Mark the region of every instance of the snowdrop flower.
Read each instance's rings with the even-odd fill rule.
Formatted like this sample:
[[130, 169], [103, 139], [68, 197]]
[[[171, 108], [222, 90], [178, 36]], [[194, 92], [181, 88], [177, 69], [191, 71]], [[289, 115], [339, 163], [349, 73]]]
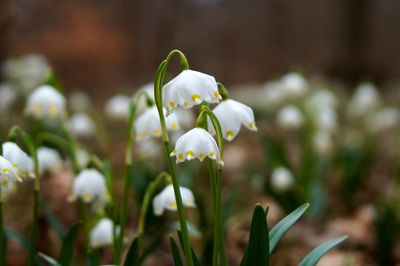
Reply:
[[374, 113], [367, 117], [367, 121], [366, 119], [368, 129], [372, 132], [375, 133], [379, 131], [394, 127], [399, 124], [400, 120], [400, 112], [397, 108], [391, 107], [386, 107]]
[[105, 109], [106, 114], [111, 118], [117, 120], [124, 120], [128, 119], [130, 108], [130, 101], [131, 101], [130, 97], [123, 95], [116, 95], [109, 99], [106, 104]]
[[316, 152], [320, 155], [326, 155], [330, 153], [332, 151], [333, 147], [333, 143], [331, 135], [328, 131], [324, 130], [321, 130], [317, 131], [313, 138], [313, 145]]
[[304, 95], [307, 91], [308, 89], [308, 84], [306, 79], [301, 75], [297, 73], [290, 73], [288, 74], [287, 74], [281, 78], [281, 82], [282, 90], [284, 91], [285, 95], [292, 98], [293, 97], [300, 97]]
[[276, 106], [280, 104], [284, 101], [285, 96], [285, 92], [281, 87], [279, 82], [277, 81], [271, 81], [266, 83], [263, 87], [263, 97], [262, 101], [263, 101], [265, 105], [269, 105]]
[[202, 128], [194, 128], [183, 135], [177, 140], [174, 151], [169, 156], [176, 156], [176, 162], [178, 163], [182, 162], [186, 160], [191, 160], [197, 157], [201, 162], [207, 157], [211, 159], [215, 160], [223, 167], [223, 162], [219, 152], [218, 146], [212, 135]]
[[175, 107], [180, 106], [186, 108], [190, 108], [195, 105], [197, 105], [204, 101], [212, 103], [218, 103], [222, 98], [219, 93], [216, 81], [214, 77], [197, 71], [189, 70], [183, 70], [180, 74], [163, 86], [162, 90], [163, 96], [163, 104], [167, 110], [167, 116]]
[[294, 183], [294, 179], [293, 175], [287, 168], [283, 167], [278, 167], [273, 170], [271, 177], [271, 184], [273, 188], [277, 191], [281, 192], [286, 191], [292, 187]]
[[[135, 130], [136, 140], [145, 139], [149, 137], [160, 137], [162, 133], [160, 120], [158, 111], [155, 105], [145, 111], [136, 119], [135, 124]], [[167, 130], [176, 130], [180, 128], [178, 121], [175, 114], [171, 114], [171, 115], [165, 118]], [[165, 115], [165, 111], [163, 108], [164, 113]]]
[[182, 108], [180, 108], [179, 107], [175, 109], [173, 114], [175, 114], [177, 120], [181, 128], [190, 129], [194, 127], [195, 122], [195, 118], [192, 112]]
[[320, 111], [315, 113], [315, 118], [314, 116], [316, 127], [322, 130], [331, 131], [332, 131], [337, 128], [337, 116], [335, 110], [331, 108], [327, 107], [326, 107], [321, 110]]
[[[252, 131], [257, 131], [257, 128], [255, 124], [255, 120], [253, 110], [249, 107], [237, 101], [230, 99], [228, 99], [223, 101], [214, 108], [213, 112], [217, 118], [221, 126], [222, 132], [225, 139], [229, 141], [233, 140], [237, 135], [240, 131], [241, 125], [243, 125]], [[212, 124], [210, 119], [208, 117], [208, 121], [209, 129], [210, 133], [215, 134], [215, 130]]]
[[6, 142], [2, 144], [3, 157], [5, 158], [11, 163], [13, 168], [15, 169], [18, 176], [22, 178], [29, 177], [35, 178], [34, 170], [34, 166], [32, 158], [27, 155], [16, 143], [12, 142]]
[[66, 105], [64, 96], [54, 88], [48, 85], [42, 85], [30, 94], [27, 101], [26, 112], [34, 117], [38, 119], [47, 119], [54, 120], [62, 118], [66, 112]]
[[114, 225], [112, 220], [108, 218], [102, 218], [95, 226], [91, 231], [90, 234], [90, 245], [95, 248], [102, 247], [110, 245], [112, 245], [113, 241], [113, 229]]
[[377, 89], [373, 84], [369, 83], [365, 83], [358, 86], [349, 104], [349, 114], [354, 116], [358, 116], [370, 111], [378, 106], [380, 102], [380, 98]]
[[37, 154], [39, 165], [39, 172], [42, 174], [47, 171], [56, 171], [61, 169], [62, 167], [62, 162], [63, 162], [61, 157], [57, 150], [45, 147], [41, 147], [37, 149]]
[[[153, 210], [155, 215], [160, 216], [164, 213], [164, 210], [169, 210], [173, 211], [177, 210], [177, 206], [174, 192], [173, 185], [169, 185], [163, 189], [158, 195], [154, 197], [153, 202]], [[190, 207], [192, 208], [196, 207], [193, 194], [188, 188], [180, 187], [180, 193], [182, 198], [182, 202], [185, 207]]]
[[68, 125], [71, 132], [78, 136], [88, 136], [92, 135], [95, 131], [95, 126], [93, 121], [91, 117], [84, 113], [77, 113], [72, 116], [69, 120]]
[[88, 164], [90, 160], [90, 156], [88, 152], [86, 150], [79, 148], [78, 148], [76, 156], [77, 156], [77, 160], [80, 167], [81, 168], [85, 168]]
[[338, 103], [338, 99], [337, 98], [331, 91], [326, 89], [322, 89], [317, 91], [310, 96], [307, 100], [306, 105], [307, 109], [310, 113], [315, 112], [317, 112], [325, 108], [334, 108], [336, 107]]
[[293, 105], [289, 105], [280, 109], [277, 115], [277, 121], [278, 125], [284, 128], [294, 129], [298, 128], [302, 126], [304, 122], [304, 117], [302, 113], [299, 108]]
[[7, 84], [4, 84], [0, 85], [0, 112], [7, 112], [11, 107], [17, 99], [17, 95], [15, 89], [9, 85]]
[[[142, 92], [146, 93], [147, 96], [154, 101], [154, 83], [149, 83], [144, 85], [135, 93], [134, 98], [136, 97]], [[148, 107], [147, 101], [146, 97], [141, 97], [138, 101], [137, 105], [136, 110], [137, 113], [141, 113], [147, 109]]]
[[3, 187], [7, 188], [9, 185], [9, 184], [17, 181], [21, 181], [20, 177], [18, 175], [17, 171], [13, 166], [7, 159], [2, 156], [0, 156], [0, 185], [3, 189]]
[[81, 198], [85, 203], [90, 203], [94, 202], [99, 203], [103, 203], [109, 201], [110, 197], [106, 186], [105, 178], [98, 170], [94, 169], [83, 169], [76, 177], [73, 184], [72, 190], [72, 194], [68, 198], [69, 201], [73, 201], [77, 199], [77, 198]]
[[149, 138], [141, 141], [136, 144], [138, 156], [139, 156], [142, 158], [155, 158], [162, 154], [162, 149], [161, 151], [160, 143], [151, 138]]

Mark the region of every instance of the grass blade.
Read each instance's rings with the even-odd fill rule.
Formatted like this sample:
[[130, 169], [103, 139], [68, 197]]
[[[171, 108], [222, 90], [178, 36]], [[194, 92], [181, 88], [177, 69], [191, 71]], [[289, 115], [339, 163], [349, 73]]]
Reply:
[[125, 259], [124, 266], [134, 266], [139, 265], [139, 236], [135, 236], [131, 244], [127, 255]]
[[73, 255], [74, 242], [78, 232], [78, 230], [81, 224], [82, 223], [78, 222], [71, 227], [67, 234], [64, 238], [62, 243], [62, 247], [59, 256], [58, 261], [61, 265], [66, 266], [70, 265]]
[[64, 266], [58, 262], [54, 259], [44, 254], [39, 252], [38, 255], [39, 253], [39, 257], [40, 257], [46, 262], [53, 266]]
[[179, 251], [179, 249], [174, 238], [170, 234], [169, 239], [170, 237], [170, 242], [174, 264], [176, 266], [183, 266], [183, 264]]

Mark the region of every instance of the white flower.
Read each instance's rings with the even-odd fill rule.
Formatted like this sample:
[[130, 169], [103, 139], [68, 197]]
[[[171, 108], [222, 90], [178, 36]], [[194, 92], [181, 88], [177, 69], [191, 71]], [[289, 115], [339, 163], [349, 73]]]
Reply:
[[86, 150], [79, 148], [78, 148], [76, 156], [77, 161], [80, 167], [81, 168], [85, 168], [88, 164], [90, 160], [90, 156], [89, 154]]
[[105, 178], [98, 170], [94, 169], [84, 169], [77, 175], [74, 181], [72, 189], [72, 194], [68, 197], [69, 201], [73, 201], [78, 198], [80, 198], [86, 203], [99, 202], [103, 203], [109, 201], [109, 194], [106, 185]]
[[[150, 137], [160, 137], [162, 133], [161, 127], [158, 110], [156, 106], [154, 105], [139, 115], [135, 122], [135, 135], [136, 140], [144, 139]], [[178, 121], [175, 114], [171, 114], [171, 115], [165, 118], [167, 130], [176, 130], [180, 128]], [[165, 114], [165, 110], [163, 109], [163, 110]]]
[[331, 91], [326, 89], [321, 89], [323, 90], [319, 90], [314, 93], [307, 99], [306, 104], [307, 109], [310, 113], [315, 112], [317, 112], [325, 108], [334, 108], [336, 107], [338, 103], [338, 99], [337, 98]]
[[112, 245], [113, 241], [113, 233], [114, 225], [112, 220], [108, 218], [103, 218], [99, 221], [98, 221], [94, 228], [91, 230], [90, 235], [90, 245], [95, 248], [100, 247], [109, 246], [107, 245]]
[[16, 143], [12, 142], [6, 142], [2, 144], [3, 157], [5, 158], [11, 163], [13, 168], [15, 169], [18, 176], [22, 178], [29, 177], [35, 178], [34, 170], [34, 166], [32, 158], [27, 155]]
[[281, 109], [280, 110], [277, 115], [277, 122], [281, 127], [293, 129], [298, 128], [302, 126], [304, 122], [304, 118], [302, 113], [299, 108], [293, 105], [289, 105], [287, 106], [286, 106]]
[[307, 92], [308, 88], [308, 84], [306, 79], [301, 75], [297, 73], [291, 73], [287, 74], [281, 78], [281, 85], [284, 92], [286, 96], [291, 98], [294, 97], [300, 97], [304, 95]]
[[380, 102], [380, 97], [377, 88], [373, 84], [369, 83], [365, 83], [358, 86], [349, 104], [349, 114], [355, 116], [362, 115], [372, 110], [378, 106]]
[[2, 156], [0, 156], [0, 186], [7, 188], [9, 185], [9, 184], [17, 181], [21, 181], [21, 180], [18, 175], [16, 170], [13, 166], [7, 159]]
[[76, 114], [75, 114], [70, 118], [68, 122], [68, 126], [72, 133], [73, 133], [77, 136], [88, 136], [92, 135], [95, 131], [95, 126], [93, 121], [91, 117], [84, 113], [78, 113]]
[[0, 112], [6, 112], [10, 109], [17, 99], [17, 95], [15, 90], [14, 88], [7, 84], [1, 84], [0, 87]]
[[197, 105], [204, 101], [212, 103], [216, 103], [222, 99], [219, 93], [216, 81], [214, 77], [197, 71], [189, 70], [183, 70], [180, 74], [163, 86], [162, 90], [163, 96], [163, 105], [166, 107], [168, 115], [175, 107], [180, 106], [186, 108], [190, 108], [195, 105]]
[[327, 107], [324, 108], [318, 112], [316, 112], [314, 118], [316, 127], [321, 130], [332, 131], [337, 128], [337, 116], [335, 110], [331, 108]]
[[[154, 85], [153, 83], [149, 83], [144, 85], [135, 93], [134, 98], [136, 97], [142, 92], [146, 93], [147, 97], [148, 97], [154, 101]], [[137, 113], [141, 113], [147, 109], [148, 107], [147, 101], [146, 97], [141, 96], [141, 97], [138, 101], [137, 105], [136, 110]]]
[[315, 134], [313, 138], [313, 145], [316, 152], [320, 155], [325, 155], [329, 154], [332, 150], [334, 145], [333, 144], [332, 138], [330, 132], [329, 132], [325, 130], [318, 130]]
[[42, 85], [30, 94], [30, 96], [28, 97], [26, 109], [27, 114], [31, 115], [38, 119], [48, 119], [53, 120], [62, 118], [66, 112], [65, 99], [63, 95], [54, 88], [48, 85]]
[[[234, 139], [240, 131], [241, 125], [243, 125], [252, 131], [257, 131], [257, 128], [255, 124], [255, 120], [253, 110], [249, 107], [235, 100], [227, 99], [218, 104], [213, 110], [213, 112], [217, 118], [221, 126], [223, 136], [226, 140], [230, 141]], [[210, 119], [208, 119], [208, 126], [210, 133], [215, 134], [215, 130], [212, 124]]]
[[399, 124], [400, 120], [400, 112], [397, 108], [391, 107], [386, 107], [376, 112], [371, 114], [368, 116], [366, 121], [368, 129], [372, 132], [375, 133], [379, 131], [387, 129], [392, 128]]
[[[169, 185], [163, 189], [158, 195], [154, 197], [153, 202], [153, 210], [155, 215], [160, 216], [163, 214], [165, 209], [173, 211], [177, 210], [177, 206], [174, 192], [173, 185]], [[180, 193], [182, 198], [182, 202], [185, 207], [189, 207], [193, 208], [196, 207], [193, 194], [188, 188], [180, 187]]]
[[130, 97], [123, 95], [117, 95], [115, 96], [114, 96], [108, 100], [105, 107], [105, 111], [108, 117], [112, 119], [119, 120], [127, 120], [129, 115], [130, 108], [130, 104], [131, 100]]
[[277, 191], [282, 192], [287, 190], [292, 187], [294, 183], [294, 179], [293, 175], [287, 168], [283, 167], [279, 167], [274, 169], [271, 175], [271, 184], [273, 188]]
[[[190, 110], [187, 110], [179, 107], [175, 109], [173, 113], [178, 121], [179, 124], [181, 128], [188, 129], [190, 129], [194, 127], [195, 122], [195, 118], [193, 114]], [[172, 115], [171, 113], [170, 117]]]
[[56, 171], [61, 169], [62, 167], [63, 162], [61, 157], [57, 150], [45, 147], [41, 147], [37, 149], [37, 154], [39, 165], [39, 171], [42, 175], [45, 171]]
[[174, 151], [169, 156], [176, 156], [176, 162], [178, 163], [182, 162], [186, 160], [191, 160], [197, 157], [201, 162], [207, 157], [211, 159], [215, 160], [221, 165], [223, 165], [223, 162], [219, 152], [218, 146], [212, 135], [202, 128], [194, 128], [183, 135], [177, 140]]

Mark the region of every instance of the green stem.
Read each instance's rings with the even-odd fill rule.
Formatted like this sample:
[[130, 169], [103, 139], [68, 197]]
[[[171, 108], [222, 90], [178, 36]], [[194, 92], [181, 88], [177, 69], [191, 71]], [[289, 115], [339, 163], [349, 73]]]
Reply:
[[[0, 231], [0, 254], [1, 252], [0, 259], [0, 266], [5, 266], [6, 264], [6, 240], [4, 232], [5, 230], [4, 231], [3, 212], [3, 202], [2, 189], [0, 185]], [[4, 255], [3, 253], [4, 250]]]
[[189, 65], [183, 53], [177, 50], [173, 50], [167, 57], [160, 65], [157, 71], [155, 79], [155, 85], [154, 89], [155, 99], [156, 104], [159, 115], [162, 132], [162, 136], [164, 147], [164, 152], [167, 159], [169, 169], [171, 176], [174, 193], [177, 205], [178, 217], [179, 217], [180, 227], [182, 234], [184, 251], [186, 260], [187, 266], [193, 266], [193, 259], [192, 255], [189, 235], [188, 231], [187, 224], [178, 182], [175, 162], [173, 160], [170, 156], [172, 149], [170, 145], [168, 134], [166, 127], [165, 119], [164, 114], [162, 103], [162, 87], [163, 85], [165, 72], [168, 64], [174, 55], [178, 55], [180, 59], [180, 64], [182, 69], [188, 69]]
[[222, 179], [222, 168], [219, 167], [217, 172], [216, 189], [216, 216], [215, 220], [216, 226], [216, 231], [215, 233], [218, 239], [218, 245], [219, 253], [220, 265], [227, 265], [227, 260], [225, 252], [224, 241], [224, 228], [222, 219], [221, 208], [221, 201]]
[[[215, 172], [214, 165], [211, 159], [208, 159], [209, 166], [210, 180], [210, 185], [212, 193], [213, 208], [214, 214], [217, 212], [216, 201], [217, 196], [216, 193], [216, 177]], [[218, 245], [216, 235], [216, 219], [214, 216], [214, 221], [213, 238], [213, 255], [212, 259], [213, 261], [212, 266], [217, 266], [218, 264]]]

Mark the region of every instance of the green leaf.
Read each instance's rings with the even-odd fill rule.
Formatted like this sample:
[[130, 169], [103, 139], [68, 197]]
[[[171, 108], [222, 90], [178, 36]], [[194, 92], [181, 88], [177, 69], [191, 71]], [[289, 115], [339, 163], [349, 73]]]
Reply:
[[240, 264], [242, 266], [269, 266], [269, 241], [268, 226], [266, 218], [267, 208], [266, 212], [263, 207], [259, 204], [257, 204], [254, 210], [253, 215], [251, 226], [250, 230], [249, 243], [244, 255]]
[[65, 236], [65, 229], [53, 212], [49, 207], [46, 201], [44, 204], [44, 213], [47, 221], [56, 233], [60, 239], [61, 241]]
[[39, 253], [39, 255], [43, 260], [51, 265], [56, 266], [64, 266], [58, 262], [54, 259], [44, 254], [39, 252], [38, 255]]
[[326, 242], [314, 249], [309, 253], [300, 261], [299, 266], [315, 266], [325, 253], [326, 253], [340, 243], [345, 240], [349, 236], [343, 236]]
[[174, 238], [170, 234], [169, 239], [170, 237], [170, 242], [174, 264], [176, 266], [183, 266], [182, 260], [180, 255], [178, 247]]
[[2, 229], [4, 228], [0, 228], [0, 230], [3, 230], [0, 233], [3, 234], [2, 240], [0, 244], [0, 254], [6, 254], [2, 256], [0, 256], [0, 265], [6, 265], [7, 257], [7, 241], [6, 237], [5, 230]]
[[289, 229], [304, 213], [310, 205], [309, 203], [305, 203], [284, 218], [277, 224], [273, 227], [269, 233], [269, 253], [271, 254], [274, 249], [278, 243], [279, 241], [283, 236]]
[[64, 266], [67, 266], [71, 264], [71, 262], [73, 255], [74, 242], [78, 232], [78, 230], [81, 224], [79, 221], [78, 223], [74, 224], [69, 230], [67, 234], [64, 238], [62, 243], [62, 247], [59, 255], [58, 262]]
[[[11, 238], [17, 241], [26, 251], [30, 252], [31, 250], [31, 246], [30, 242], [20, 235], [14, 231], [4, 228], [4, 232], [7, 238]], [[43, 265], [41, 261], [39, 259], [36, 255], [34, 259], [37, 266], [38, 264], [39, 266]]]
[[[195, 253], [192, 247], [191, 250], [193, 261], [194, 266], [201, 266], [200, 260], [199, 259]], [[182, 235], [181, 230], [177, 229], [179, 230], [177, 230], [179, 239], [181, 246], [185, 253], [186, 253], [185, 249], [184, 248]]]
[[139, 236], [135, 236], [131, 244], [127, 255], [125, 259], [124, 266], [134, 266], [139, 265]]

